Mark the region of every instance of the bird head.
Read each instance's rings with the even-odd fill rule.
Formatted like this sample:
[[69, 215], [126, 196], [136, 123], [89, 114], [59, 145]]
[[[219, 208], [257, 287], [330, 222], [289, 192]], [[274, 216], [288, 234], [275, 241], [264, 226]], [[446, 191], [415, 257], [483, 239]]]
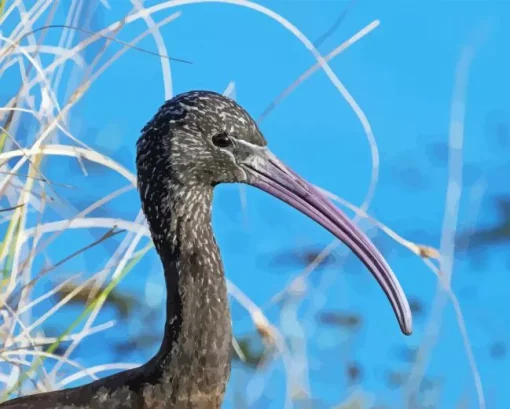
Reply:
[[191, 91], [177, 96], [165, 103], [150, 122], [145, 127], [137, 144], [137, 164], [139, 174], [155, 172], [159, 167], [174, 184], [185, 185], [195, 184], [212, 187], [220, 183], [245, 183], [260, 189], [285, 202], [305, 214], [329, 231], [351, 249], [372, 273], [389, 299], [403, 333], [409, 335], [412, 331], [412, 316], [408, 302], [398, 281], [385, 259], [365, 234], [355, 225], [314, 186], [299, 176], [283, 163], [268, 149], [266, 141], [255, 122], [247, 112], [233, 100], [217, 93], [206, 91]]

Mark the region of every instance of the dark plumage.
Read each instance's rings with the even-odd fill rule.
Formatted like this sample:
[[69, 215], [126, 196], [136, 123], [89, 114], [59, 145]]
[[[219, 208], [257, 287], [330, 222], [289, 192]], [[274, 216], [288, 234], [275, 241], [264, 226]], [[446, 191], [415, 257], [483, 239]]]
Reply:
[[217, 409], [221, 405], [230, 371], [232, 333], [225, 278], [219, 251], [211, 228], [211, 206], [214, 186], [220, 183], [237, 182], [251, 184], [283, 200], [311, 217], [343, 241], [357, 254], [378, 280], [389, 298], [403, 332], [410, 335], [412, 325], [409, 306], [397, 281], [386, 262], [364, 234], [314, 188], [290, 170], [267, 150], [265, 139], [249, 114], [234, 101], [213, 92], [194, 91], [179, 95], [165, 103], [154, 117], [143, 129], [137, 147], [138, 186], [143, 210], [147, 219], [155, 246], [163, 264], [167, 290], [167, 311], [164, 338], [159, 352], [143, 366], [111, 376], [80, 387], [16, 399], [0, 405], [0, 409], [104, 409]]

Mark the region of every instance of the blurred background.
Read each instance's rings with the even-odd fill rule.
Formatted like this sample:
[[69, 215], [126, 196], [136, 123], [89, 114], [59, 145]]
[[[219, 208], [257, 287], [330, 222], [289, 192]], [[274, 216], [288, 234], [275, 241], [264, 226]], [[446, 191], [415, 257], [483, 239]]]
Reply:
[[332, 1], [77, 0], [0, 0], [0, 261], [2, 269], [0, 304], [0, 400], [23, 394], [78, 385], [146, 362], [158, 349], [162, 335], [165, 295], [161, 264], [148, 236], [135, 187], [135, 144], [142, 128], [166, 99], [190, 89], [211, 89], [236, 99], [257, 120], [272, 150], [293, 169], [337, 198], [338, 204], [371, 236], [396, 273], [410, 301], [414, 316], [414, 334], [403, 337], [386, 297], [361, 262], [315, 223], [265, 193], [237, 185], [220, 186], [215, 190], [213, 224], [229, 281], [236, 352], [224, 408], [507, 408], [510, 403], [509, 377], [510, 263], [510, 79], [510, 3], [506, 1], [388, 1], [370, 0]]

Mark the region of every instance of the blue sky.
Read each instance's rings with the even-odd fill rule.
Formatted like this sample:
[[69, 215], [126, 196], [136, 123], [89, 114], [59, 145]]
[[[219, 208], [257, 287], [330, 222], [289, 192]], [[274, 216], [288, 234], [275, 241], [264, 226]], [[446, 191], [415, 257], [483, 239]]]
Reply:
[[[475, 227], [493, 227], [500, 219], [495, 199], [508, 193], [510, 136], [501, 144], [493, 129], [510, 120], [508, 104], [510, 61], [510, 1], [393, 1], [359, 0], [352, 6], [338, 29], [320, 45], [319, 52], [326, 54], [374, 19], [380, 20], [380, 26], [329, 64], [368, 117], [380, 152], [380, 178], [370, 213], [408, 239], [439, 248], [448, 170], [443, 158], [430, 156], [448, 141], [450, 110], [457, 61], [464, 46], [472, 44], [480, 27], [488, 27], [486, 39], [477, 50], [469, 75], [466, 104], [463, 193], [459, 221], [460, 233], [471, 226], [480, 187], [483, 193]], [[393, 407], [404, 405], [402, 391], [386, 389], [384, 376], [388, 368], [408, 370], [408, 365], [396, 359], [395, 346], [416, 346], [423, 342], [437, 280], [418, 258], [379, 233], [377, 238], [408, 295], [425, 302], [425, 314], [415, 319], [414, 335], [406, 338], [400, 333], [389, 304], [369, 273], [351, 256], [345, 265], [322, 269], [311, 276], [308, 296], [298, 309], [306, 335], [310, 369], [309, 380], [313, 397], [330, 406], [347, 395], [343, 365], [346, 352], [364, 366], [363, 388]], [[161, 29], [170, 56], [191, 60], [193, 65], [172, 63], [173, 94], [192, 89], [209, 89], [222, 92], [232, 80], [236, 86], [236, 99], [256, 118], [277, 95], [315, 62], [311, 53], [291, 34], [262, 13], [233, 5], [215, 3], [181, 6], [153, 15], [157, 21], [178, 10], [183, 16]], [[261, 128], [273, 152], [304, 177], [359, 206], [370, 182], [370, 149], [359, 119], [321, 70], [308, 79], [262, 122]], [[332, 241], [329, 234], [295, 211], [256, 189], [247, 189], [247, 208], [242, 210], [237, 185], [217, 188], [213, 221], [228, 277], [259, 305], [264, 305], [303, 268], [295, 265], [271, 267], [271, 255], [298, 246], [320, 248]], [[159, 58], [131, 50], [108, 69], [96, 82], [71, 114], [72, 130], [86, 142], [134, 170], [134, 146], [140, 130], [165, 99]], [[490, 408], [506, 408], [510, 399], [505, 377], [510, 368], [507, 360], [491, 360], [489, 350], [492, 341], [508, 342], [509, 259], [507, 242], [490, 248], [481, 264], [462, 256], [454, 263], [453, 288], [458, 295]], [[444, 311], [442, 328], [426, 374], [442, 381], [441, 407], [451, 408], [465, 395], [473, 408], [477, 407], [474, 385], [453, 309], [449, 303]], [[350, 3], [346, 1], [288, 1], [260, 2], [286, 18], [313, 42], [321, 37]], [[248, 397], [255, 396], [258, 385], [266, 385], [265, 398], [254, 407], [283, 408], [284, 384], [281, 362], [276, 362], [270, 371], [254, 378], [244, 390]], [[364, 325], [349, 348], [345, 332], [316, 324], [319, 311], [340, 311], [355, 310], [364, 316]], [[68, 193], [73, 204], [99, 193], [120, 186], [118, 178], [104, 178], [108, 174], [92, 172], [90, 178], [82, 179], [80, 192]], [[121, 286], [127, 291], [140, 294], [142, 280], [161, 284], [160, 265], [153, 253], [143, 271], [133, 271]], [[110, 0], [111, 9], [96, 13], [92, 28], [99, 29], [121, 17], [131, 8], [128, 1]], [[139, 208], [138, 197], [132, 192], [109, 207], [109, 211], [133, 218]], [[233, 303], [234, 330], [240, 334], [254, 330], [246, 313]], [[252, 375], [235, 367], [224, 408], [231, 408], [236, 387]], [[87, 354], [84, 348], [105, 342], [98, 335], [81, 348], [84, 363], [98, 363], [115, 359], [106, 354]], [[57, 161], [47, 170], [48, 176], [62, 180], [67, 171], [78, 167]], [[146, 28], [141, 21], [124, 28], [118, 38], [129, 40]], [[266, 312], [279, 325], [280, 311], [273, 305]], [[155, 51], [151, 37], [138, 45]], [[143, 362], [153, 351], [131, 358]], [[343, 246], [338, 253], [341, 258], [348, 254]], [[75, 263], [92, 263], [82, 258]]]

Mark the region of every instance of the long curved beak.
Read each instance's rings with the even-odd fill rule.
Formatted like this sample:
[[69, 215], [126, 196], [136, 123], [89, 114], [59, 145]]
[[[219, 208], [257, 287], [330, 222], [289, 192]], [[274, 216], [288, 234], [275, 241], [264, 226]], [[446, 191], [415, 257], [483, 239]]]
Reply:
[[335, 206], [317, 189], [292, 171], [279, 160], [266, 148], [243, 143], [244, 158], [241, 163], [247, 175], [247, 183], [267, 192], [294, 207], [321, 225], [349, 247], [359, 258], [371, 272], [387, 296], [395, 313], [402, 332], [407, 335], [412, 334], [412, 314], [406, 297], [396, 277], [382, 255], [364, 233], [350, 221], [348, 217]]

